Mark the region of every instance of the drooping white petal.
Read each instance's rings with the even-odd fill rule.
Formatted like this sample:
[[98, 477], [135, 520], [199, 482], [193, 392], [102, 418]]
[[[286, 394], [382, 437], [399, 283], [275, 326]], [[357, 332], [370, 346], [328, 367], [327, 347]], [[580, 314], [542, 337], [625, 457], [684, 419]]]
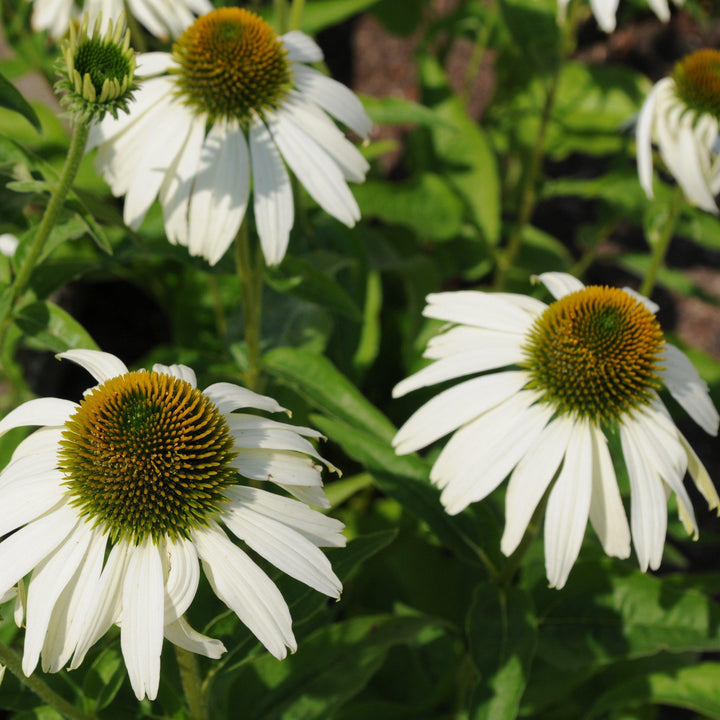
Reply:
[[207, 259], [210, 265], [216, 264], [233, 241], [244, 217], [248, 202], [250, 186], [250, 162], [246, 139], [237, 121], [216, 120], [204, 142], [189, 205], [189, 224], [188, 247], [191, 255], [201, 255]]
[[163, 572], [159, 549], [152, 538], [147, 538], [130, 552], [122, 588], [122, 609], [121, 648], [131, 685], [137, 698], [141, 701], [146, 695], [151, 701], [156, 698], [160, 677], [160, 660], [163, 638], [164, 620], [163, 616], [164, 606]]
[[488, 353], [491, 346], [493, 348], [492, 355], [498, 354], [502, 362], [504, 357], [512, 358], [512, 362], [518, 362], [523, 358], [522, 347], [526, 341], [523, 335], [497, 331], [463, 325], [456, 325], [448, 328], [430, 338], [423, 356], [430, 359], [440, 359], [448, 356], [471, 351]]
[[584, 289], [585, 285], [579, 280], [573, 276], [566, 273], [558, 272], [548, 272], [538, 275], [537, 279], [542, 282], [555, 299], [558, 300], [565, 296]]
[[296, 125], [287, 114], [279, 113], [269, 119], [268, 128], [276, 145], [285, 161], [314, 200], [328, 213], [350, 228], [360, 219], [360, 210], [347, 184], [339, 167], [318, 142]]
[[191, 541], [180, 538], [175, 540], [165, 539], [166, 550], [162, 557], [166, 575], [165, 588], [164, 624], [173, 622], [179, 618], [186, 612], [195, 596], [199, 583], [200, 571], [197, 553]]
[[12, 463], [22, 458], [30, 458], [34, 457], [42, 462], [46, 462], [45, 469], [49, 470], [54, 468], [57, 463], [57, 454], [58, 444], [62, 438], [64, 427], [52, 427], [40, 428], [34, 431], [20, 442], [15, 449], [11, 457], [10, 463], [3, 472], [6, 472]]
[[658, 568], [661, 561], [667, 525], [667, 515], [666, 498], [662, 482], [648, 461], [641, 442], [637, 439], [633, 420], [626, 419], [620, 426], [623, 454], [631, 483], [631, 525], [633, 542], [638, 558], [641, 570], [646, 571], [649, 567], [654, 570]]
[[295, 530], [319, 547], [344, 547], [347, 539], [342, 534], [344, 527], [343, 523], [336, 519], [327, 516], [298, 501], [256, 488], [236, 485], [225, 490], [226, 495], [234, 502], [243, 504], [254, 512], [276, 520]]
[[193, 388], [197, 387], [196, 373], [190, 367], [180, 364], [175, 364], [168, 366], [155, 363], [152, 369], [155, 373], [167, 374], [180, 379], [190, 384]]
[[324, 509], [329, 509], [331, 506], [330, 502], [321, 485], [316, 486], [296, 485], [278, 480], [272, 481], [281, 488], [285, 490], [303, 503]]
[[[529, 448], [550, 419], [553, 410], [546, 404], [532, 405], [535, 395], [524, 390], [453, 434], [430, 472], [430, 480], [443, 489], [440, 500], [449, 514], [457, 514], [470, 503], [481, 499], [494, 490], [512, 470]], [[480, 453], [476, 450], [481, 444], [485, 450]]]
[[640, 185], [651, 200], [654, 196], [653, 183], [652, 136], [657, 103], [659, 94], [666, 92], [666, 87], [673, 82], [670, 78], [665, 78], [655, 85], [648, 94], [638, 116], [636, 128], [636, 148], [638, 175]]
[[508, 485], [505, 504], [506, 510], [506, 521], [501, 543], [501, 551], [507, 556], [511, 555], [518, 546], [524, 535], [535, 511], [557, 470], [566, 451], [573, 426], [573, 421], [563, 415], [549, 422], [518, 463], [511, 475]]
[[164, 634], [167, 639], [174, 644], [190, 652], [214, 659], [220, 658], [226, 651], [224, 644], [219, 640], [208, 637], [198, 632], [191, 627], [183, 617], [171, 623], [166, 624], [164, 630]]
[[423, 311], [424, 316], [459, 324], [524, 335], [535, 320], [535, 316], [505, 298], [479, 291], [455, 291], [449, 292], [428, 294], [427, 305]]
[[[34, 453], [24, 452], [12, 458], [10, 462], [0, 473], [0, 489], [19, 483], [24, 483], [27, 478], [43, 477], [58, 472], [57, 446], [56, 448], [44, 449]], [[57, 433], [60, 439], [62, 436], [62, 429], [56, 428], [49, 428]], [[63, 480], [57, 476], [58, 483]]]
[[[21, 477], [20, 481], [16, 482], [3, 483], [0, 487], [0, 507], [9, 509], [4, 513], [0, 514], [0, 535], [4, 535], [15, 530], [19, 527], [34, 520], [55, 507], [66, 501], [66, 489], [62, 484], [64, 480], [63, 474], [58, 469], [34, 475]], [[4, 472], [0, 480], [5, 480]]]
[[372, 122], [357, 96], [345, 86], [309, 67], [295, 63], [291, 67], [294, 78], [295, 85], [302, 93], [307, 95], [322, 108], [346, 125], [363, 138], [367, 137], [372, 127]]
[[667, 0], [647, 0], [652, 9], [661, 21], [666, 22], [670, 19], [670, 12]]
[[618, 0], [591, 0], [591, 6], [595, 17], [599, 26], [604, 32], [609, 33], [614, 32], [616, 25], [616, 12], [618, 4]]
[[688, 471], [698, 490], [706, 500], [710, 510], [716, 510], [718, 515], [720, 515], [720, 497], [705, 467], [684, 436], [678, 430], [678, 437], [687, 454], [688, 460]]
[[52, 614], [42, 651], [42, 668], [44, 672], [57, 672], [66, 666], [81, 636], [88, 621], [88, 605], [99, 583], [107, 540], [107, 536], [96, 528], [91, 531], [92, 535], [88, 549], [82, 563], [59, 597]]
[[131, 555], [135, 549], [135, 545], [122, 540], [112, 547], [97, 584], [88, 586], [87, 608], [84, 626], [80, 634], [70, 667], [75, 670], [81, 664], [87, 652], [96, 641], [105, 634], [112, 624], [118, 620], [122, 606], [122, 590], [125, 577], [125, 572]]
[[38, 519], [19, 529], [0, 543], [0, 597], [5, 593], [49, 555], [63, 542], [78, 522], [77, 512], [65, 504], [53, 512]]
[[258, 394], [252, 391], [227, 382], [220, 382], [207, 387], [203, 392], [215, 405], [221, 414], [229, 413], [240, 408], [253, 408], [270, 412], [283, 412], [287, 410], [282, 407], [272, 398]]
[[546, 574], [551, 587], [562, 588], [579, 553], [588, 519], [592, 489], [592, 443], [588, 421], [579, 419], [574, 426], [569, 440], [564, 462], [557, 479], [550, 493], [545, 517], [544, 530]]
[[589, 424], [592, 443], [592, 494], [589, 514], [591, 523], [601, 542], [604, 550], [608, 555], [621, 558], [629, 557], [631, 550], [631, 537], [630, 530], [620, 494], [612, 461], [607, 445], [607, 441], [601, 430], [593, 424]]
[[323, 54], [321, 49], [313, 39], [301, 31], [296, 30], [283, 34], [280, 39], [287, 52], [287, 59], [291, 62], [303, 62], [308, 63], [319, 62], [323, 60]]
[[342, 590], [342, 584], [333, 571], [330, 562], [318, 548], [301, 534], [277, 520], [255, 512], [241, 503], [234, 503], [224, 508], [222, 518], [227, 527], [240, 539], [247, 543], [252, 549], [276, 567], [292, 577], [329, 596], [338, 598]]
[[304, 453], [324, 463], [326, 462], [309, 442], [298, 434], [290, 430], [278, 429], [250, 429], [239, 431], [231, 431], [230, 433], [234, 440], [236, 448], [247, 449], [262, 449], [274, 451], [287, 451]]
[[282, 659], [286, 656], [288, 647], [295, 652], [296, 644], [291, 627], [291, 617], [286, 603], [276, 586], [258, 566], [238, 547], [231, 542], [217, 524], [209, 523], [207, 528], [197, 528], [193, 533], [193, 539], [208, 579], [215, 593], [240, 619], [275, 657]]
[[264, 256], [268, 265], [280, 264], [285, 255], [289, 240], [290, 231], [294, 222], [294, 209], [292, 191], [289, 175], [269, 132], [261, 120], [256, 120], [250, 126], [250, 149], [254, 187], [253, 192], [254, 214]]
[[27, 426], [62, 426], [79, 406], [75, 402], [54, 398], [38, 398], [26, 402], [9, 412], [0, 422], [0, 436], [12, 428]]
[[256, 431], [264, 430], [273, 431], [279, 430], [288, 431], [307, 437], [320, 438], [324, 437], [322, 433], [311, 428], [284, 423], [255, 415], [239, 413], [228, 414], [225, 418], [229, 428], [234, 431], [243, 431], [247, 430]]
[[113, 354], [99, 351], [79, 349], [74, 349], [58, 354], [59, 358], [69, 360], [79, 365], [88, 372], [101, 384], [112, 378], [128, 373], [128, 368], [122, 361]]
[[720, 417], [710, 398], [707, 384], [700, 377], [694, 366], [684, 353], [670, 343], [665, 343], [662, 364], [665, 369], [661, 372], [664, 382], [674, 399], [679, 403], [692, 419], [711, 435], [717, 435], [720, 422]]
[[27, 606], [27, 624], [22, 665], [24, 675], [29, 676], [36, 667], [54, 607], [60, 595], [85, 558], [92, 535], [90, 526], [81, 521], [57, 549], [39, 563], [34, 570], [28, 587]]
[[402, 455], [422, 448], [467, 423], [519, 392], [527, 381], [527, 374], [519, 370], [502, 373], [495, 373], [466, 381], [440, 393], [418, 409], [399, 430], [393, 440], [396, 453]]
[[279, 482], [305, 486], [322, 486], [321, 474], [322, 466], [309, 457], [298, 453], [286, 451], [272, 451], [256, 449], [238, 449], [231, 465], [239, 471], [244, 477], [255, 480]]

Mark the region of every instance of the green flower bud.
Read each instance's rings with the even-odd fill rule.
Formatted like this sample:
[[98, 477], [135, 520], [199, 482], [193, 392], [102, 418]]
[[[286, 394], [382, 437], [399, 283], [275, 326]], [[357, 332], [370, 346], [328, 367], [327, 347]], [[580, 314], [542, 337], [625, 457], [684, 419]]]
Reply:
[[137, 85], [134, 78], [136, 64], [134, 51], [130, 46], [130, 33], [126, 26], [124, 13], [117, 18], [115, 25], [111, 19], [105, 33], [101, 34], [102, 18], [98, 15], [91, 34], [88, 34], [88, 15], [83, 16], [82, 23], [72, 22], [68, 35], [61, 45], [63, 56], [58, 68], [60, 79], [55, 87], [56, 91], [65, 93], [61, 101], [69, 110], [74, 122], [87, 124], [101, 121], [109, 111], [115, 119], [120, 111], [127, 113]]

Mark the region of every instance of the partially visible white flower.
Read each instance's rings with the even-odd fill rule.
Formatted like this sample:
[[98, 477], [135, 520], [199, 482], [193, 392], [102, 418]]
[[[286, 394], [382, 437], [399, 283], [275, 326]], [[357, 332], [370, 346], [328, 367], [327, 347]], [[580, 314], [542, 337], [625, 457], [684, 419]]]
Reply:
[[322, 209], [350, 227], [360, 218], [359, 208], [346, 182], [363, 182], [369, 164], [331, 119], [330, 114], [364, 138], [372, 125], [358, 98], [349, 89], [305, 64], [322, 60], [322, 51], [312, 39], [297, 30], [278, 37], [267, 23], [249, 10], [227, 7], [200, 17], [179, 39], [171, 54], [157, 52], [138, 56], [137, 75], [146, 77], [126, 118], [107, 119], [93, 129], [88, 147], [98, 146], [96, 165], [116, 195], [125, 195], [124, 220], [131, 228], [138, 228], [155, 198], [159, 197], [169, 242], [188, 247], [190, 254], [206, 258], [211, 265], [217, 263], [235, 238], [247, 211], [251, 187], [256, 225], [265, 259], [270, 266], [282, 262], [294, 221], [293, 193], [286, 164]]
[[0, 235], [0, 254], [10, 258], [14, 256], [16, 250], [19, 244], [19, 240], [14, 234], [4, 233]]
[[[616, 14], [619, 0], [590, 0], [592, 11], [600, 28], [607, 33], [613, 32], [616, 27]], [[647, 0], [648, 4], [662, 22], [667, 22], [670, 18], [670, 9], [667, 0]], [[559, 22], [564, 23], [567, 10], [570, 0], [558, 0], [558, 14]], [[673, 0], [675, 4], [679, 6], [683, 4], [683, 0]]]
[[655, 143], [668, 170], [680, 185], [688, 202], [708, 212], [719, 213], [715, 197], [720, 191], [720, 154], [718, 150], [720, 100], [720, 50], [702, 50], [691, 54], [675, 65], [673, 75], [659, 81], [648, 94], [640, 113], [636, 129], [638, 178], [648, 197], [653, 198], [653, 171], [652, 144]]
[[[0, 435], [13, 427], [42, 426], [19, 444], [0, 479], [0, 596], [30, 573], [25, 604], [17, 603], [16, 622], [27, 616], [22, 672], [32, 674], [40, 658], [45, 672], [79, 667], [90, 647], [115, 624], [120, 625], [120, 645], [132, 687], [138, 699], [157, 696], [163, 638], [189, 651], [217, 659], [226, 651], [222, 643], [194, 630], [183, 617], [195, 596], [202, 568], [215, 594], [231, 609], [277, 659], [296, 649], [289, 609], [275, 584], [247, 553], [249, 549], [294, 578], [333, 598], [339, 597], [342, 587], [320, 547], [344, 546], [343, 524], [305, 505], [329, 506], [319, 473], [325, 461], [306, 438], [320, 436], [316, 431], [268, 419], [257, 412], [282, 412], [275, 400], [229, 383], [217, 383], [199, 391], [194, 372], [185, 365], [155, 365], [151, 371], [131, 371], [113, 354], [75, 349], [59, 355], [83, 366], [99, 383], [86, 391], [80, 404], [55, 398], [34, 399], [21, 405], [0, 421]], [[297, 500], [248, 484], [248, 480], [286, 490]]]
[[453, 324], [431, 339], [425, 355], [435, 361], [397, 385], [392, 393], [396, 397], [419, 388], [471, 375], [476, 376], [444, 391], [418, 409], [399, 430], [393, 442], [398, 454], [413, 452], [453, 432], [431, 469], [430, 480], [442, 490], [440, 501], [451, 515], [490, 494], [507, 476], [506, 523], [500, 549], [508, 556], [517, 548], [541, 499], [549, 492], [544, 528], [546, 573], [551, 586], [562, 588], [578, 555], [589, 518], [607, 554], [624, 558], [630, 554], [631, 533], [623, 506], [606, 437], [608, 433], [618, 433], [630, 481], [632, 539], [642, 571], [660, 566], [667, 526], [667, 496], [672, 492], [677, 496], [680, 515], [686, 529], [697, 537], [698, 528], [683, 479], [687, 470], [712, 509], [720, 507], [720, 498], [698, 457], [673, 422], [657, 392], [662, 384], [705, 431], [716, 436], [720, 419], [696, 370], [680, 350], [666, 342], [654, 315], [658, 306], [633, 291], [585, 285], [564, 273], [545, 273], [539, 277], [557, 300], [549, 305], [526, 295], [461, 291], [429, 295], [424, 315]]
[[88, 13], [92, 27], [98, 15], [102, 15], [104, 22], [117, 19], [123, 11], [129, 12], [154, 35], [160, 38], [177, 37], [193, 19], [193, 14], [202, 14], [210, 11], [212, 6], [209, 0], [83, 0], [33, 0], [33, 11], [31, 21], [33, 30], [40, 31], [47, 30], [53, 39], [60, 39], [67, 31], [71, 20]]

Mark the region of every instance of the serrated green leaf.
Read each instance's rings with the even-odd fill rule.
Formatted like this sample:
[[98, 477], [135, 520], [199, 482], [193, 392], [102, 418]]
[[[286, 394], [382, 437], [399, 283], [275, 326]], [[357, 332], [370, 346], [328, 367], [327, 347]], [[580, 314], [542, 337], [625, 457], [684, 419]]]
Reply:
[[588, 711], [587, 718], [598, 717], [610, 710], [635, 707], [646, 704], [663, 705], [685, 708], [711, 718], [720, 718], [720, 663], [707, 662], [676, 670], [671, 674], [659, 672], [637, 678], [610, 691], [600, 698]]
[[325, 357], [308, 351], [286, 347], [275, 349], [267, 353], [263, 359], [264, 365], [268, 372], [303, 396], [314, 407], [332, 416], [340, 418], [360, 427], [389, 442], [395, 433], [395, 428], [389, 420], [363, 396], [361, 392]]
[[0, 106], [13, 111], [21, 115], [39, 132], [41, 132], [41, 125], [38, 117], [35, 111], [23, 96], [12, 83], [10, 83], [4, 75], [0, 74]]
[[437, 623], [434, 619], [419, 617], [401, 617], [379, 615], [352, 619], [319, 630], [303, 641], [296, 652], [281, 663], [267, 653], [251, 663], [239, 674], [231, 689], [233, 715], [248, 720], [313, 720], [328, 716], [359, 692], [380, 667], [389, 649], [398, 644], [412, 643], [423, 631]]
[[373, 180], [352, 188], [361, 210], [363, 217], [380, 219], [388, 223], [409, 228], [420, 238], [439, 241], [448, 240], [458, 235], [462, 226], [463, 204], [446, 181], [439, 175], [432, 173], [424, 173], [411, 179], [395, 182], [380, 180]]
[[86, 330], [70, 315], [60, 307], [49, 301], [38, 301], [25, 306], [19, 309], [15, 317], [15, 323], [24, 335], [24, 344], [35, 349], [48, 350], [55, 352], [63, 352], [70, 349], [82, 348], [99, 350], [98, 346]]
[[518, 714], [521, 698], [528, 680], [537, 640], [537, 622], [530, 597], [523, 589], [512, 587], [503, 589], [494, 582], [487, 582], [477, 586], [467, 620], [467, 631], [470, 654], [481, 676], [472, 697], [470, 717], [474, 720], [514, 720]]

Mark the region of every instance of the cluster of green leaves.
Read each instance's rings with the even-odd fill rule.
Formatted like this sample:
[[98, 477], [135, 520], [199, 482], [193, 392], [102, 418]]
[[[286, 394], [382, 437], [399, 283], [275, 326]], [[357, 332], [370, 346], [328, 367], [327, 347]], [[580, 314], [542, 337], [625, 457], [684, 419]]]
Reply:
[[[506, 278], [506, 288], [530, 293], [530, 275], [555, 269], [604, 277], [643, 276], [673, 188], [657, 177], [655, 201], [647, 201], [636, 180], [631, 122], [651, 84], [630, 67], [564, 57], [555, 0], [461, 0], [442, 16], [423, 0], [307, 0], [302, 29], [316, 35], [366, 12], [391, 33], [412, 39], [419, 100], [363, 97], [375, 124], [398, 128], [393, 140], [373, 141], [362, 149], [374, 167], [366, 183], [352, 187], [364, 219], [352, 231], [329, 219], [305, 197], [304, 219], [293, 230], [289, 254], [279, 267], [266, 270], [262, 330], [266, 391], [329, 438], [322, 450], [345, 474], [327, 485], [333, 512], [347, 524], [348, 547], [327, 553], [345, 588], [341, 603], [331, 603], [289, 579], [273, 574], [292, 610], [299, 652], [280, 663], [202, 586], [190, 612], [192, 621], [230, 648], [221, 661], [200, 661], [213, 718], [360, 720], [509, 720], [513, 718], [663, 718], [663, 705], [686, 709], [702, 717], [720, 716], [720, 619], [717, 533], [705, 516], [701, 544], [690, 549], [679, 523], [672, 524], [662, 575], [645, 576], [629, 561], [607, 560], [590, 534], [563, 591], [547, 589], [540, 538], [521, 559], [502, 557], [503, 490], [452, 518], [445, 513], [428, 478], [433, 455], [397, 457], [390, 444], [396, 427], [434, 391], [421, 391], [391, 402], [391, 386], [422, 365], [422, 348], [437, 326], [420, 315], [428, 292], [491, 283], [513, 232], [521, 241]], [[248, 364], [232, 253], [213, 268], [166, 243], [160, 211], [154, 206], [137, 234], [121, 224], [121, 204], [96, 175], [89, 155], [20, 305], [5, 347], [0, 352], [9, 381], [2, 389], [0, 411], [30, 397], [58, 351], [78, 347], [111, 350], [138, 367], [157, 362], [190, 364], [204, 383], [240, 380]], [[0, 257], [0, 289], [7, 288], [24, 256], [68, 148], [67, 130], [55, 107], [27, 101], [3, 78], [0, 91], [0, 230], [21, 238], [14, 258]], [[96, 718], [188, 717], [173, 656], [166, 651], [159, 700], [138, 706], [126, 680], [118, 639], [110, 634], [78, 671], [45, 677], [54, 689]], [[44, 36], [28, 32], [28, 3], [4, 0], [4, 26], [15, 55], [0, 62], [0, 73], [12, 82], [31, 71], [50, 79], [56, 50]], [[718, 218], [684, 206], [677, 233], [701, 262], [718, 262], [720, 235]], [[0, 690], [0, 705], [21, 720], [55, 720], [58, 716], [8, 673]], [[716, 305], [719, 300], [669, 263], [658, 276], [663, 290]], [[696, 351], [691, 356], [720, 401], [720, 364]], [[149, 303], [164, 329], [141, 345], [134, 342]], [[463, 45], [473, 48], [465, 77], [448, 76], [448, 57]], [[63, 308], [62, 297], [96, 287], [89, 308]], [[480, 76], [485, 103], [480, 121], [466, 109]], [[119, 313], [103, 294], [120, 282], [128, 291]], [[0, 465], [6, 462], [21, 433], [0, 438]], [[0, 639], [20, 645], [21, 633], [4, 621]], [[626, 18], [648, 12], [643, 3], [628, 3]], [[390, 174], [379, 162], [390, 153], [397, 158]], [[253, 4], [272, 20], [272, 3]]]

